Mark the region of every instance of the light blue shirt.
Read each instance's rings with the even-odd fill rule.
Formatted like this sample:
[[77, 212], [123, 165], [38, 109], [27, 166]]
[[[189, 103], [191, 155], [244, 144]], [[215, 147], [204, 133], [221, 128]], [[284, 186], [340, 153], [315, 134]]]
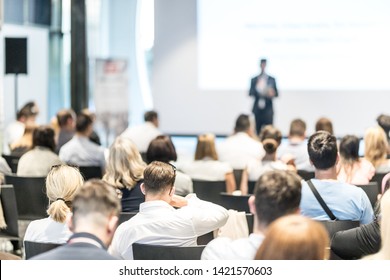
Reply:
[[[312, 179], [312, 181], [317, 190], [329, 208], [331, 210], [338, 220], [357, 220], [363, 224], [367, 224], [373, 221], [374, 215], [371, 204], [365, 192], [360, 188], [346, 183], [333, 180], [324, 180]], [[318, 220], [331, 220], [319, 203], [306, 182], [302, 180], [302, 196], [300, 206], [302, 216], [303, 215]]]

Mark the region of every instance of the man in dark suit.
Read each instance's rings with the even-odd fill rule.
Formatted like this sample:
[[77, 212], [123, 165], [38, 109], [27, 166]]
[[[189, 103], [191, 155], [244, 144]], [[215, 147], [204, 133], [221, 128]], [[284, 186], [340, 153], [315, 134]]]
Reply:
[[253, 106], [252, 111], [255, 117], [256, 123], [256, 128], [257, 134], [259, 134], [263, 126], [269, 124], [273, 124], [273, 98], [278, 96], [278, 91], [276, 85], [276, 81], [274, 77], [268, 75], [265, 71], [267, 60], [262, 58], [260, 62], [261, 73], [257, 76], [251, 79], [251, 84], [249, 94], [250, 96], [254, 97], [254, 102]]
[[73, 213], [72, 218], [68, 221], [68, 225], [73, 234], [70, 238], [67, 244], [32, 258], [32, 260], [113, 260], [118, 259], [107, 253], [107, 248], [110, 244], [117, 226], [118, 216], [121, 210], [120, 201], [114, 189], [100, 180], [92, 179], [85, 183], [76, 195], [72, 203], [73, 207]]

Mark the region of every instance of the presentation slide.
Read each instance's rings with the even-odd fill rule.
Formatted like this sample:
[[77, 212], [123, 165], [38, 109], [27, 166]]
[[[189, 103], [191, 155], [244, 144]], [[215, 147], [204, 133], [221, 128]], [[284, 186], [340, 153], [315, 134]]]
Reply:
[[251, 77], [259, 73], [259, 58], [268, 58], [267, 72], [276, 78], [279, 90], [304, 91], [355, 91], [390, 90], [390, 82], [388, 71], [390, 60], [390, 16], [390, 1], [386, 0], [271, 0], [198, 0], [197, 11], [198, 73], [198, 85], [201, 90], [248, 90]]

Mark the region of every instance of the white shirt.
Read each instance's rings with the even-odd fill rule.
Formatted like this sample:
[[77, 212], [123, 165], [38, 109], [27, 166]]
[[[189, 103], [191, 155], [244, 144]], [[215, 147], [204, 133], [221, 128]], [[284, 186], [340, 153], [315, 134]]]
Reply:
[[17, 121], [10, 123], [6, 128], [4, 134], [4, 138], [3, 153], [8, 155], [9, 153], [10, 155], [10, 149], [9, 145], [20, 139], [23, 135], [25, 130], [25, 124], [19, 121]]
[[256, 253], [262, 242], [264, 238], [263, 235], [251, 233], [248, 238], [244, 238], [233, 240], [229, 238], [223, 237], [217, 238], [208, 243], [202, 253], [201, 258], [203, 260], [254, 260]]
[[55, 221], [50, 217], [42, 219], [34, 220], [29, 224], [25, 233], [24, 240], [37, 242], [48, 243], [58, 243], [62, 244], [67, 242], [72, 233], [69, 229], [66, 223], [60, 223]]
[[277, 160], [275, 161], [253, 161], [249, 162], [247, 167], [248, 177], [248, 181], [257, 181], [262, 174], [268, 171], [281, 170], [287, 170], [288, 168], [287, 164], [281, 161]]
[[265, 156], [265, 152], [261, 143], [258, 141], [250, 137], [247, 133], [243, 132], [239, 132], [231, 136], [221, 143], [217, 145], [217, 150], [218, 156], [220, 161], [227, 162], [235, 169], [244, 169], [247, 165], [250, 160], [256, 160], [260, 161]]
[[150, 142], [158, 136], [162, 134], [156, 127], [152, 122], [145, 122], [144, 124], [132, 127], [127, 128], [121, 135], [121, 137], [130, 138], [128, 139], [132, 140], [137, 147], [139, 151], [143, 153], [147, 151]]
[[214, 160], [210, 159], [205, 159], [201, 160], [196, 160], [191, 162], [187, 162], [182, 164], [178, 166], [184, 173], [188, 175], [193, 179], [211, 181], [225, 181], [225, 177], [227, 173], [233, 173], [233, 168], [228, 163]]
[[228, 218], [228, 211], [224, 208], [218, 205], [198, 199], [195, 195], [191, 195], [188, 199], [188, 205], [179, 209], [175, 209], [167, 203], [161, 200], [145, 202], [140, 205], [140, 212], [129, 220], [121, 224], [115, 232], [113, 240], [109, 249], [110, 254], [121, 259], [133, 259], [132, 244], [137, 243], [162, 245], [171, 246], [197, 246], [197, 237], [217, 229], [225, 224]]
[[101, 166], [103, 169], [105, 166], [105, 149], [89, 140], [87, 137], [83, 137], [75, 135], [72, 139], [62, 146], [60, 150], [59, 155], [60, 159], [65, 162], [71, 164], [75, 164], [81, 166]]

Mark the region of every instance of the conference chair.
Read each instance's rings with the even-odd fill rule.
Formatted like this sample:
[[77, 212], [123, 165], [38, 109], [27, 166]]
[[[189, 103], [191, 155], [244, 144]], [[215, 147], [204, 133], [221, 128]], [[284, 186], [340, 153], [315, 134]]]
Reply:
[[5, 222], [7, 226], [6, 228], [0, 229], [0, 238], [18, 242], [22, 240], [19, 236], [18, 219], [18, 212], [15, 195], [14, 188], [12, 185], [1, 185], [0, 197], [3, 210], [3, 214]]
[[223, 193], [220, 193], [221, 199], [221, 205], [227, 209], [231, 209], [248, 213], [250, 213], [248, 202], [250, 195], [235, 195], [229, 194], [225, 192], [221, 192]]
[[380, 193], [379, 190], [377, 182], [370, 182], [370, 183], [363, 185], [356, 185], [356, 186], [361, 188], [367, 195], [370, 201], [373, 208], [375, 208], [375, 205], [377, 201], [378, 194]]
[[13, 185], [15, 193], [16, 200], [16, 204], [20, 220], [34, 220], [44, 218], [48, 216], [46, 212], [49, 204], [49, 201], [46, 195], [45, 182], [45, 177], [20, 177], [13, 175], [5, 175], [5, 180], [6, 184]]
[[314, 171], [298, 170], [297, 169], [297, 173], [302, 179], [306, 181], [314, 178], [315, 176]]
[[243, 171], [243, 169], [235, 169], [234, 168], [233, 173], [235, 180], [237, 188], [239, 188], [241, 183]]
[[225, 181], [209, 181], [199, 180], [193, 179], [193, 189], [199, 199], [200, 199], [211, 202], [221, 205], [221, 198], [220, 193], [222, 192], [226, 192], [226, 185]]
[[15, 156], [2, 154], [3, 159], [4, 158], [11, 169], [12, 173], [17, 173], [18, 161], [19, 163], [20, 156]]
[[155, 245], [134, 243], [132, 244], [133, 254], [134, 260], [200, 260], [202, 252], [205, 247], [204, 245], [200, 246], [187, 247], [169, 246]]
[[47, 243], [28, 241], [24, 241], [25, 255], [26, 260], [30, 259], [35, 256], [46, 252], [56, 248], [64, 244], [51, 243]]
[[80, 166], [78, 167], [80, 172], [84, 178], [85, 181], [96, 178], [96, 179], [100, 179], [103, 177], [102, 170], [100, 166]]
[[377, 182], [378, 188], [379, 193], [381, 193], [381, 191], [382, 181], [384, 177], [387, 173], [375, 173], [373, 177], [371, 178], [370, 182]]
[[135, 216], [138, 212], [121, 212], [119, 216], [118, 225], [118, 226], [122, 223], [129, 220], [130, 219]]
[[252, 194], [254, 193], [254, 189], [256, 184], [256, 181], [248, 181], [248, 194]]

